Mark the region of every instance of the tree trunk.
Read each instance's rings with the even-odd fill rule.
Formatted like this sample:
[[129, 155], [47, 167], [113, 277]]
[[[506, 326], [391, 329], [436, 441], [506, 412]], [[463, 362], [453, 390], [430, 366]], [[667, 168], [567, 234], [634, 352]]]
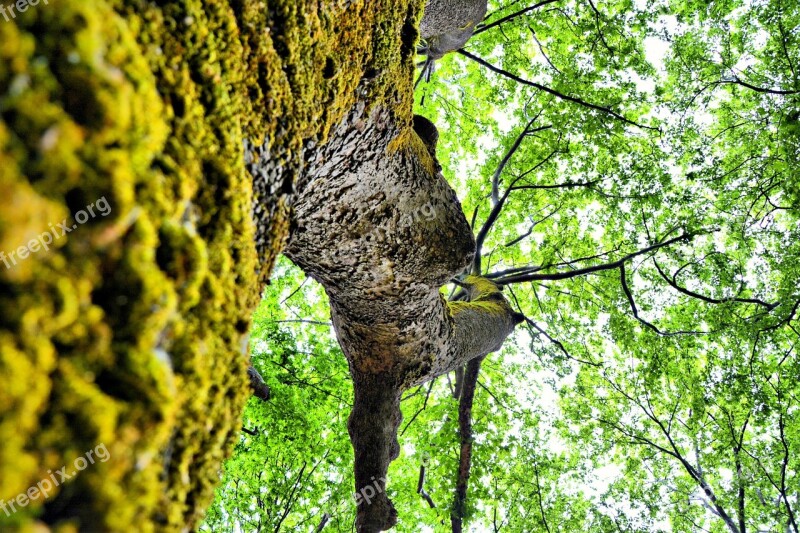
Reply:
[[379, 531], [393, 526], [397, 514], [383, 491], [389, 463], [398, 455], [397, 430], [400, 420], [399, 396], [403, 390], [455, 369], [473, 359], [498, 349], [519, 320], [493, 283], [474, 277], [470, 278], [470, 302], [447, 302], [438, 289], [469, 266], [475, 249], [472, 232], [455, 195], [438, 170], [432, 147], [425, 144], [411, 127], [411, 121], [399, 118], [389, 109], [358, 104], [333, 132], [329, 143], [306, 152], [306, 169], [296, 201], [291, 237], [285, 253], [308, 274], [321, 283], [329, 296], [333, 324], [353, 377], [356, 397], [349, 424], [356, 460], [356, 492], [378, 479], [382, 490], [373, 504], [358, 506], [358, 531]]
[[357, 510], [356, 526], [359, 532], [372, 533], [388, 529], [395, 525], [397, 518], [396, 510], [386, 494], [386, 480], [389, 463], [399, 455], [399, 445], [397, 439], [398, 428], [401, 421], [400, 403], [401, 389], [390, 376], [379, 375], [359, 376], [354, 388], [355, 395], [353, 408], [348, 423], [348, 429], [355, 452], [355, 460], [354, 464]]
[[[53, 245], [0, 268], [0, 500], [8, 502], [84, 454], [103, 444], [110, 454], [46, 494], [41, 493], [11, 517], [0, 511], [0, 530], [7, 519], [24, 528], [39, 527], [109, 530], [177, 531], [196, 527], [213, 495], [222, 463], [238, 439], [244, 402], [249, 398], [247, 342], [250, 316], [289, 231], [291, 205], [303, 167], [303, 147], [322, 142], [356, 103], [361, 80], [374, 80], [363, 100], [378, 100], [411, 116], [411, 86], [396, 83], [411, 74], [418, 6], [408, 1], [382, 0], [183, 0], [175, 3], [140, 0], [61, 0], [31, 7], [0, 25], [0, 94], [7, 95], [0, 111], [0, 192], [8, 201], [0, 212], [0, 253], [13, 251], [62, 222], [70, 227], [78, 212], [93, 204], [96, 217], [53, 240]], [[107, 216], [98, 214], [101, 198], [111, 210]]]
[[451, 511], [451, 527], [452, 533], [461, 533], [463, 525], [463, 520], [466, 514], [466, 504], [468, 484], [471, 469], [473, 444], [474, 440], [472, 430], [472, 410], [482, 358], [475, 358], [468, 363], [463, 377], [463, 390], [459, 404], [459, 416], [458, 414], [460, 446], [459, 463], [453, 507]]

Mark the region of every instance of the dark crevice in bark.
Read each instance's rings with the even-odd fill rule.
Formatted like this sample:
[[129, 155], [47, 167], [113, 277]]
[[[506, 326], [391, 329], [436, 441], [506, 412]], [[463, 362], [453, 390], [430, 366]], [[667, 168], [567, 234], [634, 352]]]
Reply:
[[294, 183], [302, 170], [302, 159], [298, 156], [294, 155], [280, 143], [273, 143], [272, 149], [268, 140], [258, 147], [246, 139], [244, 145], [244, 155], [245, 165], [253, 181], [253, 209], [252, 214], [256, 227], [255, 243], [261, 272], [259, 277], [261, 282], [269, 282], [266, 278], [272, 270], [273, 263], [264, 259], [276, 255], [276, 250], [282, 249], [285, 244], [286, 227], [289, 223], [290, 207], [295, 196]]

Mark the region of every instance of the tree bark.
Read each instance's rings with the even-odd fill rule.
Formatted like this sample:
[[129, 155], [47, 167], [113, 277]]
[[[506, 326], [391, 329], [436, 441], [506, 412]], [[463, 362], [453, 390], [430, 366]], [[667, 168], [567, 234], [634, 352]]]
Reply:
[[404, 389], [427, 381], [499, 348], [519, 320], [494, 284], [480, 278], [470, 278], [470, 302], [446, 302], [438, 288], [468, 267], [475, 249], [473, 235], [455, 194], [439, 172], [431, 147], [423, 142], [407, 121], [398, 118], [392, 109], [359, 103], [333, 131], [329, 143], [306, 151], [306, 172], [300, 181], [290, 237], [285, 253], [309, 275], [321, 283], [329, 297], [334, 330], [349, 364], [355, 387], [355, 401], [348, 425], [355, 452], [356, 491], [378, 481], [381, 492], [370, 504], [359, 504], [357, 518], [358, 531], [381, 531], [395, 524], [396, 513], [384, 491], [389, 464], [398, 454], [397, 431], [400, 420], [399, 396]]
[[355, 398], [352, 412], [348, 422], [348, 430], [355, 452], [354, 470], [355, 474], [356, 499], [358, 507], [356, 523], [359, 532], [368, 533], [383, 531], [395, 525], [397, 521], [397, 512], [386, 494], [386, 479], [389, 463], [399, 456], [399, 444], [397, 438], [398, 427], [401, 421], [400, 403], [401, 389], [390, 376], [378, 374], [369, 376], [359, 375], [354, 385]]
[[247, 371], [253, 395], [263, 401], [268, 401], [270, 397], [270, 389], [260, 374], [252, 365]]
[[0, 500], [8, 501], [37, 483], [45, 471], [70, 464], [77, 454], [104, 444], [110, 455], [45, 497], [41, 495], [12, 519], [22, 528], [125, 530], [133, 522], [140, 531], [177, 531], [196, 528], [214, 494], [222, 463], [239, 438], [242, 410], [249, 395], [247, 339], [252, 310], [289, 233], [291, 207], [304, 166], [304, 148], [311, 143], [323, 143], [358, 101], [381, 102], [411, 120], [411, 75], [420, 3], [406, 0], [188, 0], [174, 3], [137, 0], [61, 0], [28, 11], [0, 25], [0, 94], [15, 94], [0, 110], [0, 192], [11, 200], [0, 212], [0, 252], [12, 251], [61, 222], [70, 226], [76, 212], [102, 199], [111, 210], [70, 232], [49, 248], [0, 270], [0, 390], [6, 395], [1, 403]]

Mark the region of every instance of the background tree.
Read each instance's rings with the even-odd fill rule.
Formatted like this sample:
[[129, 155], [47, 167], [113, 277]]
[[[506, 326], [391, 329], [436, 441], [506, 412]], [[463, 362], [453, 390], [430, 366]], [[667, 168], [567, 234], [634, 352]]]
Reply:
[[[798, 156], [797, 8], [779, 3], [653, 4], [640, 11], [629, 3], [553, 2], [495, 8], [459, 59], [444, 60], [430, 84], [418, 90], [426, 95], [423, 111], [440, 128], [437, 156], [472, 220], [479, 252], [469, 269], [507, 287], [510, 299], [527, 317], [528, 334], [520, 334], [500, 357], [473, 361], [461, 372], [416, 389], [405, 399], [400, 458], [390, 472], [390, 495], [399, 509], [400, 529], [417, 531], [420, 523], [457, 530], [466, 522], [494, 530], [691, 531], [797, 530], [797, 354], [797, 183], [793, 175]], [[346, 501], [324, 492], [336, 505], [317, 499], [290, 508], [295, 517], [342, 517], [336, 527], [330, 519], [323, 526], [348, 529]], [[300, 319], [326, 320], [322, 307], [298, 312]], [[421, 466], [425, 466], [424, 493], [418, 491]]]

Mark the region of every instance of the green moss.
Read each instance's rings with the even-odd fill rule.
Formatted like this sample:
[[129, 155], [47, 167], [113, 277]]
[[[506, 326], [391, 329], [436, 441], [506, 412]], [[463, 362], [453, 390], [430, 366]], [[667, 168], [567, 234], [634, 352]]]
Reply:
[[409, 154], [420, 163], [431, 176], [436, 175], [436, 164], [428, 148], [416, 132], [411, 128], [407, 128], [390, 142], [387, 148], [387, 153], [390, 154], [400, 151], [404, 151]]
[[479, 310], [483, 313], [492, 314], [503, 317], [513, 314], [514, 312], [510, 305], [503, 295], [502, 291], [499, 286], [494, 283], [490, 280], [481, 276], [467, 275], [463, 281], [464, 286], [468, 293], [468, 301], [453, 301], [447, 303], [451, 316], [470, 309]]
[[158, 3], [142, 0], [62, 0], [32, 7], [0, 28], [0, 190], [5, 202], [0, 214], [0, 251], [10, 252], [103, 197], [111, 208], [109, 216], [95, 218], [8, 269], [0, 262], [0, 499], [8, 501], [101, 443], [109, 449], [110, 460], [97, 462], [60, 486], [47, 500], [38, 499], [9, 518], [0, 512], [0, 529], [14, 524], [25, 530], [40, 521], [63, 531], [90, 527], [100, 530], [182, 530], [197, 523], [211, 497], [220, 466], [237, 438], [243, 406], [248, 396], [245, 342], [251, 313], [259, 296], [259, 271], [267, 276], [288, 230], [286, 196], [258, 199], [275, 205], [270, 246], [257, 258], [251, 217], [252, 185], [243, 165], [243, 139], [271, 145], [276, 167], [294, 180], [305, 141], [324, 141], [330, 129], [354, 103], [360, 83], [373, 104], [390, 106], [402, 124], [411, 122], [411, 68], [418, 8], [387, 0], [352, 2], [346, 9], [310, 1], [194, 0]]

